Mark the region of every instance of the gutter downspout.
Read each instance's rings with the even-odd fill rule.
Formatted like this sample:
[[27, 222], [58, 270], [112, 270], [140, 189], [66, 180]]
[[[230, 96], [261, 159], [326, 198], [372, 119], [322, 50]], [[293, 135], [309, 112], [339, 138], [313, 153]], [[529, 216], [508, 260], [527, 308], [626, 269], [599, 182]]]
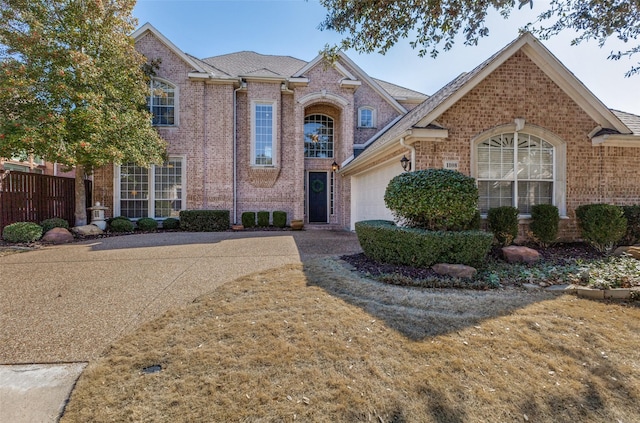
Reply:
[[237, 114], [237, 92], [241, 90], [246, 87], [246, 83], [241, 80], [238, 88], [233, 90], [233, 159], [233, 219], [233, 225], [237, 224]]
[[416, 151], [414, 146], [405, 144], [405, 138], [401, 136], [400, 141], [400, 145], [411, 150], [411, 162], [412, 170], [416, 170], [416, 161], [415, 163], [416, 155]]
[[208, 209], [207, 185], [208, 179], [207, 164], [208, 166], [207, 155], [208, 148], [207, 143], [207, 119], [208, 115], [207, 106], [207, 92], [208, 90], [206, 82], [203, 82], [203, 200], [204, 202], [203, 207], [205, 210]]

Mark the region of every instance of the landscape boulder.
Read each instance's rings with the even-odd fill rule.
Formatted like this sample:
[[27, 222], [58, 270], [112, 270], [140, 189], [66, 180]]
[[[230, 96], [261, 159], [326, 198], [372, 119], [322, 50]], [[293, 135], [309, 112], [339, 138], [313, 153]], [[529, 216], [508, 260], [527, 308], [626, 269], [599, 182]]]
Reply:
[[77, 226], [72, 228], [71, 231], [77, 235], [82, 236], [100, 235], [104, 233], [101, 229], [94, 225], [89, 224], [91, 225]]
[[539, 252], [533, 249], [527, 247], [521, 246], [515, 246], [513, 245], [502, 248], [503, 258], [509, 263], [526, 263], [530, 264], [540, 260], [541, 256]]
[[439, 263], [432, 266], [433, 270], [440, 275], [444, 275], [453, 277], [458, 278], [472, 278], [478, 271], [473, 267], [460, 264], [453, 264]]
[[57, 244], [64, 243], [72, 242], [74, 239], [74, 237], [70, 231], [64, 228], [56, 227], [58, 228], [53, 228], [45, 233], [41, 240], [41, 241], [53, 243]]

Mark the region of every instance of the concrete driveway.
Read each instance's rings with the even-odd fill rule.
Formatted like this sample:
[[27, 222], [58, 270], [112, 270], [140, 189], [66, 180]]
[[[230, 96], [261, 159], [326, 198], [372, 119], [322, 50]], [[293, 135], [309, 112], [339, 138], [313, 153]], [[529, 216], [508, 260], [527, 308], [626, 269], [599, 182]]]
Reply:
[[[87, 362], [101, 355], [110, 344], [142, 323], [159, 316], [172, 307], [184, 305], [224, 283], [245, 275], [319, 256], [347, 254], [361, 251], [354, 233], [317, 231], [281, 232], [166, 233], [120, 236], [61, 246], [46, 247], [35, 251], [0, 257], [0, 421], [56, 421], [72, 386]], [[47, 387], [37, 384], [37, 380], [46, 381], [51, 391], [42, 391]]]

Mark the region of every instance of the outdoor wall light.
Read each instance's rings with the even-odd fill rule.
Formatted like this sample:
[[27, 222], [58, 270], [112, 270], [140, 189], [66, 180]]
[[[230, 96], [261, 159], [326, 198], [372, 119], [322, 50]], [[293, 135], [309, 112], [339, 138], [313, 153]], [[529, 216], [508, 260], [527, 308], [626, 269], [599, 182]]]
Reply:
[[334, 161], [331, 166], [332, 171], [335, 172], [339, 169], [339, 165]]
[[400, 161], [400, 162], [404, 171], [410, 171], [411, 169], [411, 163], [409, 159], [404, 155]]

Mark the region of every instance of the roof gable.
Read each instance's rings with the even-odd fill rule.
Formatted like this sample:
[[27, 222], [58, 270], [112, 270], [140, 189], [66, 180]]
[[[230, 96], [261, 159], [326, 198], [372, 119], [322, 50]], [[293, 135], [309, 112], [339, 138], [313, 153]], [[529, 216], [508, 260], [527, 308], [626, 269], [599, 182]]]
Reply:
[[[632, 130], [623, 122], [621, 117], [610, 110], [592, 93], [537, 39], [531, 34], [527, 32], [507, 45], [469, 72], [461, 74], [408, 113], [393, 126], [371, 143], [370, 147], [354, 160], [358, 162], [366, 161], [367, 157], [373, 156], [390, 144], [417, 128], [427, 128], [468, 93], [477, 86], [494, 71], [520, 50], [557, 85], [602, 128], [610, 128], [621, 134], [633, 134]], [[629, 117], [628, 122], [636, 120]]]
[[[349, 81], [356, 81], [361, 80], [368, 84], [372, 89], [400, 113], [406, 113], [407, 111], [394, 97], [377, 82], [367, 74], [358, 66], [343, 52], [338, 52], [338, 60], [331, 65]], [[300, 69], [293, 75], [293, 78], [299, 78], [303, 77], [313, 68], [324, 63], [325, 59], [323, 55], [319, 54], [316, 58]], [[342, 60], [353, 72], [349, 71], [341, 62]]]
[[168, 39], [149, 23], [145, 23], [142, 27], [139, 28], [131, 35], [136, 41], [147, 33], [151, 33], [155, 37], [178, 57], [179, 57], [196, 71], [203, 73], [207, 73], [200, 63], [199, 63], [191, 57], [183, 52]]

